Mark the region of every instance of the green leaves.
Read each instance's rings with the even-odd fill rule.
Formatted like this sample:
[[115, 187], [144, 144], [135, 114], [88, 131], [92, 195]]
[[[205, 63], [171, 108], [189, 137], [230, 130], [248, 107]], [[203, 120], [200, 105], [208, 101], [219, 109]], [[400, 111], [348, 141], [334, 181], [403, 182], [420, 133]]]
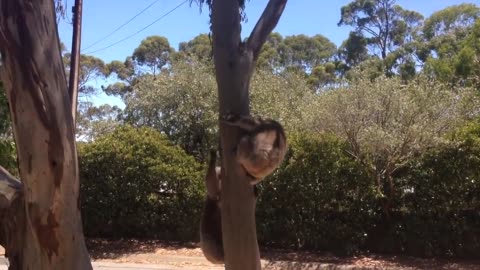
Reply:
[[140, 66], [144, 65], [150, 68], [154, 75], [171, 60], [170, 59], [171, 54], [174, 50], [171, 48], [167, 38], [160, 36], [150, 36], [143, 40], [142, 40], [141, 44], [134, 50], [133, 55], [133, 60], [137, 62]]
[[463, 32], [465, 29], [474, 24], [475, 20], [477, 20], [480, 16], [480, 8], [474, 4], [470, 4], [464, 3], [465, 4], [456, 5], [449, 7], [434, 13], [426, 20], [423, 27], [424, 36], [428, 41], [436, 37], [449, 34], [455, 34], [459, 31]]
[[[125, 96], [126, 107], [124, 112], [125, 120], [136, 126], [150, 126], [166, 134], [168, 138], [178, 144], [188, 153], [193, 155], [199, 160], [204, 160], [208, 157], [209, 149], [217, 146], [218, 140], [217, 136], [218, 126], [217, 119], [218, 101], [216, 87], [216, 83], [211, 64], [191, 59], [186, 62], [175, 62], [171, 69], [160, 74], [154, 79], [150, 76], [144, 76], [138, 79], [133, 88], [133, 92]], [[273, 74], [270, 70], [260, 69], [254, 75], [251, 82], [251, 109], [254, 114], [277, 119], [289, 130], [304, 129], [303, 118], [305, 113], [303, 109], [312, 100], [313, 94], [302, 75], [289, 72], [281, 74]]]
[[272, 33], [267, 40], [261, 51], [257, 64], [263, 68], [269, 68], [274, 71], [288, 69], [294, 69], [308, 73], [316, 66], [330, 61], [336, 52], [336, 46], [327, 38], [321, 35], [317, 35], [310, 37], [302, 34], [283, 37], [278, 33]]
[[115, 106], [111, 106], [107, 104], [101, 105], [97, 107], [90, 102], [81, 102], [78, 107], [77, 116], [77, 120], [76, 131], [77, 139], [81, 141], [92, 141], [97, 138], [104, 135], [111, 133], [117, 126], [121, 124], [120, 113], [121, 115], [121, 110]]
[[[95, 93], [97, 89], [89, 85], [92, 81], [98, 78], [106, 77], [109, 72], [104, 62], [100, 59], [93, 56], [85, 55], [80, 55], [79, 85], [79, 94], [84, 95], [89, 95]], [[63, 61], [67, 75], [68, 76], [70, 69], [70, 53], [65, 53], [63, 56]]]
[[124, 113], [126, 121], [137, 126], [150, 126], [164, 133], [173, 141], [180, 145], [190, 154], [194, 155], [200, 160], [206, 159], [210, 147], [216, 144], [217, 122], [217, 111], [218, 105], [216, 85], [212, 66], [193, 60], [189, 62], [178, 62], [169, 71], [165, 71], [158, 75], [155, 79], [150, 76], [139, 78], [133, 89], [133, 93], [125, 97], [126, 108]]
[[175, 58], [179, 58], [180, 61], [184, 61], [187, 60], [182, 58], [186, 58], [193, 57], [196, 59], [203, 61], [207, 61], [211, 60], [213, 56], [212, 51], [212, 45], [211, 40], [208, 34], [200, 34], [192, 39], [191, 41], [185, 42], [181, 42], [179, 45], [179, 52], [175, 56]]
[[9, 109], [8, 102], [5, 90], [3, 87], [1, 80], [0, 82], [0, 137], [6, 134], [10, 129], [11, 122], [10, 119], [10, 113]]
[[[340, 51], [340, 55], [347, 67], [351, 67], [367, 59], [367, 45], [372, 54], [380, 58], [386, 62], [384, 66], [384, 74], [391, 75], [396, 72], [400, 74], [404, 77], [413, 77], [415, 70], [410, 69], [414, 51], [403, 50], [403, 48], [418, 38], [420, 26], [423, 21], [423, 16], [418, 12], [406, 10], [395, 4], [396, 0], [356, 0], [341, 8], [341, 19], [337, 25], [348, 25], [354, 27], [355, 29], [344, 43]], [[396, 51], [401, 50], [400, 54]]]
[[[469, 13], [465, 14], [459, 14], [463, 9], [456, 7], [460, 10], [454, 9], [454, 15], [448, 16], [449, 20], [448, 28], [443, 29], [444, 32], [437, 31], [436, 36], [432, 37], [429, 43], [432, 49], [432, 55], [427, 59], [425, 68], [426, 72], [433, 75], [442, 81], [448, 83], [452, 86], [473, 86], [480, 90], [480, 61], [478, 60], [480, 53], [480, 46], [478, 45], [480, 41], [480, 18], [474, 24], [463, 26], [463, 23], [471, 22], [468, 20], [461, 20], [461, 22], [453, 23], [451, 17], [458, 18], [468, 18], [472, 19]], [[439, 20], [437, 17], [448, 11], [453, 12], [452, 10], [447, 9], [431, 16]], [[480, 17], [480, 9], [477, 7], [477, 17]], [[462, 26], [452, 27], [457, 24]], [[443, 26], [446, 22], [440, 24]]]
[[329, 135], [318, 135], [311, 133], [296, 133], [289, 136], [290, 150], [285, 161], [279, 170], [262, 182], [258, 205], [258, 218], [261, 241], [284, 246], [294, 246], [300, 248], [328, 250], [343, 254], [350, 254], [358, 250], [366, 239], [365, 230], [370, 224], [377, 213], [367, 213], [367, 209], [375, 208], [373, 194], [369, 190], [370, 180], [357, 162], [345, 152], [345, 144], [336, 137]]
[[150, 128], [142, 128], [138, 129], [128, 126], [121, 126], [111, 133], [100, 138], [91, 143], [80, 145], [79, 150], [80, 169], [82, 196], [82, 208], [85, 224], [86, 234], [91, 236], [154, 237], [170, 240], [182, 240], [196, 238], [198, 233], [198, 227], [191, 224], [198, 224], [204, 191], [202, 178], [203, 167], [179, 147], [172, 144], [165, 136]]

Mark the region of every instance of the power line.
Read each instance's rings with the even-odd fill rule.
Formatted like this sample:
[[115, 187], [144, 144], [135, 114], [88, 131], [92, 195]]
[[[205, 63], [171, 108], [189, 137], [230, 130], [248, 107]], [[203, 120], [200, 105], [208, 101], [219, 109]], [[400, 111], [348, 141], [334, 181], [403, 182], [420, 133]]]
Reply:
[[185, 0], [174, 8], [161, 16], [155, 20], [151, 23], [134, 33], [120, 40], [100, 49], [85, 53], [86, 54], [91, 54], [107, 49], [116, 45], [122, 42], [131, 38], [139, 33], [143, 31], [154, 24], [167, 16], [186, 3], [190, 1], [191, 0]]
[[114, 30], [112, 32], [96, 41], [85, 48], [82, 48], [82, 51], [86, 50], [103, 41], [114, 34], [115, 33], [122, 28], [131, 22], [137, 17], [142, 14], [151, 7], [155, 4], [161, 0], [155, 0], [145, 8], [131, 18], [127, 21], [118, 27]]

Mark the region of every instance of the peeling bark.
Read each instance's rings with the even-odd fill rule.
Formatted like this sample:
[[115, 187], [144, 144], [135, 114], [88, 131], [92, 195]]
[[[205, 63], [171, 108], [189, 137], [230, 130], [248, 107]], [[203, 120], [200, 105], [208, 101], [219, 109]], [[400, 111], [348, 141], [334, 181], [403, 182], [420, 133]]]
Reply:
[[6, 235], [6, 250], [10, 263], [10, 269], [68, 270], [92, 269], [84, 241], [78, 204], [79, 182], [73, 120], [63, 64], [61, 59], [59, 40], [55, 22], [54, 3], [50, 0], [31, 1], [25, 0], [0, 0], [0, 51], [3, 63], [0, 67], [0, 78], [4, 84], [9, 102], [19, 163], [20, 176], [23, 186], [23, 192], [2, 215], [1, 224]]

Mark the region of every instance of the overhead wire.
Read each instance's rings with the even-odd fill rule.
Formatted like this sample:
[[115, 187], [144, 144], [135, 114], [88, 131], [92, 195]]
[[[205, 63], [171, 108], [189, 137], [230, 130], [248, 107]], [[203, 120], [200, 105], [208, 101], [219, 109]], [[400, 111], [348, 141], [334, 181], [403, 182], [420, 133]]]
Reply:
[[82, 51], [88, 49], [101, 42], [105, 40], [111, 36], [115, 33], [122, 28], [127, 25], [140, 15], [142, 14], [150, 8], [155, 4], [161, 0], [155, 0], [142, 10], [124, 23], [105, 36], [96, 41], [88, 46], [84, 48], [82, 48]]
[[155, 20], [149, 24], [140, 29], [134, 33], [128, 36], [109, 45], [105, 47], [92, 51], [85, 53], [86, 54], [92, 54], [101, 51], [105, 50], [114, 46], [131, 38], [148, 28], [150, 27], [170, 14], [179, 8], [186, 3], [190, 1], [191, 0], [185, 0], [178, 5]]

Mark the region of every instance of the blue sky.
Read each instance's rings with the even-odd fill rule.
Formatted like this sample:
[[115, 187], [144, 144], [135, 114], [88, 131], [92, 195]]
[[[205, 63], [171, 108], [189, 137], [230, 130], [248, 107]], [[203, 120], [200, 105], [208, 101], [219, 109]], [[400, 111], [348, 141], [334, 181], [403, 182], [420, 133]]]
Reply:
[[[208, 12], [205, 8], [201, 14], [197, 5], [186, 3], [148, 28], [133, 37], [107, 49], [99, 50], [106, 47], [136, 32], [157, 19], [184, 1], [185, 0], [159, 0], [146, 11], [120, 30], [103, 41], [81, 52], [88, 54], [94, 51], [98, 51], [91, 54], [102, 59], [106, 62], [114, 60], [122, 60], [131, 55], [133, 51], [140, 43], [142, 39], [152, 35], [159, 35], [167, 37], [172, 47], [178, 49], [179, 42], [191, 40], [196, 35], [209, 32]], [[339, 46], [346, 37], [351, 29], [344, 26], [340, 27], [336, 26], [340, 18], [340, 8], [351, 1], [347, 0], [289, 0], [281, 19], [275, 30], [285, 36], [297, 34], [304, 34], [309, 35], [322, 34]], [[82, 48], [85, 48], [109, 34], [136, 14], [156, 0], [84, 0], [83, 15]], [[414, 10], [421, 13], [427, 17], [431, 14], [448, 6], [463, 3], [480, 3], [476, 1], [442, 0], [397, 0], [398, 4], [407, 9]], [[247, 4], [246, 12], [248, 20], [243, 26], [242, 36], [247, 36], [269, 0], [249, 0]], [[59, 32], [62, 41], [70, 50], [72, 26], [64, 21], [60, 21]], [[93, 99], [95, 104], [108, 103], [120, 104], [118, 100], [101, 95]], [[69, 0], [67, 4], [72, 5], [74, 0]], [[72, 10], [69, 5], [66, 10]]]

